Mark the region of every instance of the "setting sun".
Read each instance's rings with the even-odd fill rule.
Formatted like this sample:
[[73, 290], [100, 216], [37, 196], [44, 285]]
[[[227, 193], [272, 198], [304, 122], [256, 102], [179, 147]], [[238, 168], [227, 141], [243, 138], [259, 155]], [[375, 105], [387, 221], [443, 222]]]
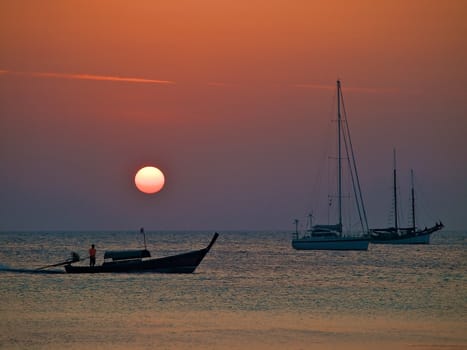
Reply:
[[157, 193], [163, 188], [165, 181], [164, 175], [157, 167], [147, 166], [142, 168], [136, 173], [135, 178], [135, 184], [138, 189], [142, 192], [149, 194]]

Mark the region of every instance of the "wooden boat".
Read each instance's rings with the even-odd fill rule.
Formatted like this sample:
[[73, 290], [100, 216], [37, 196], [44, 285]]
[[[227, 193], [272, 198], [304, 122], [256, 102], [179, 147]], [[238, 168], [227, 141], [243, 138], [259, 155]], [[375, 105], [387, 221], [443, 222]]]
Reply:
[[434, 226], [427, 228], [422, 229], [404, 228], [399, 228], [396, 232], [396, 228], [378, 229], [372, 229], [372, 234], [371, 243], [380, 244], [429, 244], [431, 235], [435, 232], [441, 230], [444, 226], [442, 222], [437, 222]]
[[[312, 226], [310, 214], [310, 226], [305, 235], [300, 236], [298, 229], [298, 220], [296, 220], [296, 230], [292, 242], [292, 248], [299, 250], [367, 250], [369, 244], [368, 225], [363, 201], [352, 144], [350, 137], [350, 132], [345, 113], [345, 108], [343, 108], [344, 114], [344, 118], [341, 117], [341, 105], [344, 107], [340, 80], [337, 82], [337, 128], [338, 154], [337, 159], [338, 163], [337, 186], [338, 191], [337, 224], [325, 225], [321, 224]], [[343, 147], [345, 150], [349, 165], [349, 172], [352, 182], [356, 210], [358, 213], [360, 226], [359, 232], [351, 233], [349, 228], [344, 234], [343, 217], [343, 208], [342, 171]]]
[[411, 196], [412, 218], [412, 225], [409, 227], [399, 227], [398, 212], [397, 183], [396, 160], [396, 152], [394, 149], [393, 187], [394, 213], [394, 227], [371, 229], [371, 243], [378, 244], [429, 244], [431, 235], [435, 232], [441, 230], [444, 226], [442, 222], [436, 222], [434, 226], [428, 228], [420, 229], [416, 227], [415, 202], [415, 195], [413, 175], [413, 169], [411, 172]]
[[139, 250], [111, 251], [106, 251], [104, 257], [105, 261], [102, 265], [88, 266], [72, 265], [81, 260], [73, 258], [64, 265], [66, 273], [136, 273], [141, 272], [164, 273], [190, 273], [194, 272], [205, 256], [210, 250], [218, 238], [219, 234], [215, 233], [208, 246], [202, 249], [166, 257], [158, 258], [151, 258], [151, 254], [147, 249]]

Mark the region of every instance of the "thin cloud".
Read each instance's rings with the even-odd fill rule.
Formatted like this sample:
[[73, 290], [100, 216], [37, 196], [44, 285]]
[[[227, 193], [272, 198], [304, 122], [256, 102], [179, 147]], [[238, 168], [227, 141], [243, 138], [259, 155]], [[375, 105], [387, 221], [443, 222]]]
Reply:
[[124, 82], [146, 84], [172, 85], [176, 82], [168, 80], [161, 80], [142, 78], [130, 77], [108, 76], [88, 74], [71, 74], [63, 73], [41, 72], [24, 72], [16, 71], [0, 70], [0, 74], [6, 74], [27, 76], [41, 78], [56, 78], [60, 79], [83, 80], [103, 81], [120, 82]]
[[[400, 93], [402, 89], [394, 88], [384, 88], [362, 87], [348, 87], [344, 86], [341, 88], [345, 91], [350, 92], [362, 93], [375, 94]], [[293, 86], [297, 88], [317, 89], [326, 90], [334, 90], [336, 89], [335, 85], [331, 85], [309, 84], [294, 84]]]
[[219, 82], [208, 82], [207, 84], [208, 86], [219, 87], [231, 87], [235, 86], [235, 85], [231, 83]]
[[333, 90], [337, 88], [333, 85], [329, 85], [311, 84], [303, 83], [301, 84], [294, 84], [291, 86], [299, 88], [315, 89], [328, 90]]
[[347, 88], [343, 87], [344, 92], [345, 91], [361, 93], [378, 94], [389, 94], [400, 93], [402, 89], [394, 88], [374, 88], [368, 87], [370, 88], [362, 87], [351, 87]]

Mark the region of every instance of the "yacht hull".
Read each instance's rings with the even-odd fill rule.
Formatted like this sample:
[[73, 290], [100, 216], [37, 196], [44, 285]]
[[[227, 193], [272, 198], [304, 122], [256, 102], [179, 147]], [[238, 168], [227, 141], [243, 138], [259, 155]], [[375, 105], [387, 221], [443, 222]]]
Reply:
[[431, 233], [426, 234], [414, 235], [413, 235], [405, 237], [403, 236], [384, 239], [385, 238], [372, 238], [371, 241], [372, 244], [430, 244], [430, 241]]
[[404, 233], [399, 235], [395, 232], [386, 233], [380, 229], [372, 230], [372, 236], [370, 242], [373, 244], [430, 244], [431, 234], [442, 229], [444, 226], [441, 222], [435, 224], [435, 226], [421, 230], [413, 232]]
[[369, 239], [365, 238], [354, 238], [350, 237], [334, 238], [330, 239], [330, 238], [309, 237], [307, 238], [292, 239], [292, 247], [297, 250], [368, 250], [369, 243]]
[[415, 236], [403, 238], [398, 238], [383, 240], [385, 239], [372, 239], [371, 242], [373, 244], [429, 244], [430, 242], [430, 234], [426, 234], [428, 235]]

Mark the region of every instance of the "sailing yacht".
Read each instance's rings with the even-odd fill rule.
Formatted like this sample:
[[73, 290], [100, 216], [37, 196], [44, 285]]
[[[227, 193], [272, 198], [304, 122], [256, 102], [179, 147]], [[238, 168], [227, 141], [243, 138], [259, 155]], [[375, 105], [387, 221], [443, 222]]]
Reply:
[[371, 230], [371, 243], [382, 244], [429, 244], [430, 240], [431, 234], [442, 229], [444, 226], [441, 221], [435, 223], [435, 225], [431, 227], [422, 229], [417, 228], [416, 224], [414, 184], [413, 175], [413, 170], [411, 170], [411, 200], [412, 222], [410, 227], [400, 227], [398, 219], [397, 179], [396, 163], [396, 152], [394, 149], [393, 187], [394, 211], [394, 227], [374, 229]]
[[[358, 176], [356, 164], [350, 137], [350, 133], [344, 106], [340, 81], [338, 79], [337, 84], [337, 128], [338, 154], [337, 159], [338, 163], [337, 186], [337, 223], [332, 225], [328, 224], [322, 224], [312, 225], [310, 215], [310, 227], [304, 235], [300, 235], [298, 228], [298, 220], [295, 221], [296, 227], [295, 233], [292, 242], [292, 248], [299, 250], [367, 250], [369, 243], [368, 226]], [[343, 215], [343, 203], [342, 154], [344, 148], [349, 165], [352, 185], [355, 196], [355, 203], [359, 215], [360, 227], [360, 232], [357, 234], [344, 234]], [[341, 115], [341, 106], [344, 112], [344, 119]]]

